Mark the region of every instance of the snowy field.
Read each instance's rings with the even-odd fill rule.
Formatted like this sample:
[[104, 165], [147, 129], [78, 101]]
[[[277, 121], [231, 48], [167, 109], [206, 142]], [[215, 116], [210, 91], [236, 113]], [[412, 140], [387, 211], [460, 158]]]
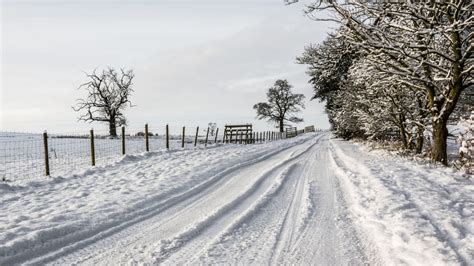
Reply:
[[219, 145], [208, 148], [166, 151], [162, 150], [134, 155], [126, 155], [93, 168], [52, 178], [18, 183], [13, 181], [0, 183], [0, 265], [25, 264], [95, 265], [164, 264], [273, 264], [322, 265], [370, 264], [383, 265], [474, 265], [474, 185], [472, 179], [467, 179], [447, 168], [419, 165], [402, 158], [392, 157], [383, 152], [371, 153], [362, 146], [334, 139], [327, 133], [304, 134], [296, 138], [252, 145]]
[[[0, 132], [0, 178], [14, 183], [45, 179], [45, 173], [44, 146], [42, 134], [32, 134]], [[80, 170], [85, 170], [91, 166], [91, 158], [90, 139], [88, 135], [73, 134], [65, 135], [50, 134], [48, 138], [48, 147], [50, 172], [52, 176], [60, 176], [73, 174]], [[111, 138], [104, 136], [107, 132], [100, 132], [104, 135], [96, 135], [95, 140], [95, 157], [96, 165], [103, 165], [118, 159], [122, 156], [121, 138]], [[145, 151], [145, 138], [143, 137], [126, 135], [126, 154], [133, 154], [141, 153]], [[166, 141], [163, 135], [149, 137], [149, 145], [150, 151], [156, 151], [165, 150], [166, 145]], [[194, 148], [194, 136], [196, 128], [189, 128], [185, 135], [185, 149]], [[170, 150], [181, 149], [181, 135], [170, 135]], [[199, 132], [198, 141], [198, 147], [204, 146], [205, 132]], [[210, 136], [207, 146], [212, 146], [214, 142], [214, 136]], [[175, 132], [181, 132], [181, 128], [174, 128]], [[137, 129], [132, 132], [138, 132]]]

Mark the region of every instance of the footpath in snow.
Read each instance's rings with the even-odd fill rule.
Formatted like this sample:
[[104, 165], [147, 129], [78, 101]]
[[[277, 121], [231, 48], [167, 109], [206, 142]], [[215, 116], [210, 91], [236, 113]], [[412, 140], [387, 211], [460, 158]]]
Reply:
[[292, 139], [252, 145], [228, 145], [209, 148], [168, 152], [164, 151], [127, 156], [106, 166], [96, 167], [75, 175], [21, 184], [0, 183], [0, 265], [23, 264], [99, 264], [103, 265], [140, 264], [207, 264], [211, 263], [242, 264], [318, 264], [322, 265], [349, 264], [437, 264], [470, 265], [474, 263], [474, 183], [445, 169], [417, 165], [400, 158], [367, 152], [363, 147], [331, 138], [330, 133], [306, 134]]

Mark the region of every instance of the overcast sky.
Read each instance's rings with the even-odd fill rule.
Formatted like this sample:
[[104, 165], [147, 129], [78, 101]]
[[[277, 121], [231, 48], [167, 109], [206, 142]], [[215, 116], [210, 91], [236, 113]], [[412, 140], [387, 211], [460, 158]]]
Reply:
[[287, 79], [294, 87], [295, 92], [306, 94], [306, 109], [301, 115], [306, 121], [298, 126], [313, 125], [327, 129], [328, 122], [321, 103], [309, 100], [312, 94], [304, 66], [295, 64], [295, 57], [301, 54], [306, 45], [322, 41], [330, 29], [331, 24], [312, 21], [304, 16], [302, 4], [285, 6], [282, 0], [137, 1], [87, 0], [1, 0], [1, 59], [0, 130], [31, 132], [47, 130], [54, 132], [76, 132], [90, 128], [106, 128], [102, 125], [77, 122], [77, 114], [71, 108], [77, 98], [85, 95], [84, 91], [77, 90], [78, 86], [87, 80], [83, 72], [107, 66], [133, 68], [136, 76], [132, 103], [137, 106], [126, 111], [130, 129], [139, 129], [147, 122], [153, 126], [161, 126], [168, 123], [174, 126], [203, 126], [212, 121], [222, 126], [226, 123], [253, 123], [258, 130], [272, 129], [272, 125], [262, 121], [256, 121], [252, 106], [259, 101], [265, 101], [267, 89], [278, 79]]

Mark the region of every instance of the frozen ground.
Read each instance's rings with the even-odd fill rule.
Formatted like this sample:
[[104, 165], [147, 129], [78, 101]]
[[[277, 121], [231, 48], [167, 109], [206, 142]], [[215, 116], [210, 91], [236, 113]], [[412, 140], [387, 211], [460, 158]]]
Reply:
[[81, 173], [21, 184], [10, 182], [0, 184], [0, 265], [23, 264], [99, 264], [103, 265], [138, 264], [287, 264], [320, 265], [361, 264], [474, 265], [474, 188], [472, 179], [466, 179], [448, 169], [417, 165], [404, 159], [391, 157], [382, 153], [369, 153], [364, 147], [330, 138], [330, 133], [305, 135], [292, 139], [252, 145], [230, 145], [170, 152], [162, 151], [124, 157], [107, 165], [92, 168]]

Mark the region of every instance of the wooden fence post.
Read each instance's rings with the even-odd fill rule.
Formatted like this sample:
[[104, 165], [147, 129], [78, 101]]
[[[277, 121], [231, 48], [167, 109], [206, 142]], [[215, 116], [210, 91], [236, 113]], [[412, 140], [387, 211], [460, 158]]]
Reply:
[[227, 134], [226, 126], [224, 129], [223, 140], [222, 139], [223, 144], [227, 142], [226, 140]]
[[218, 129], [217, 127], [216, 131], [215, 135], [216, 133], [215, 138], [215, 142], [214, 142], [216, 145], [218, 136], [219, 128]]
[[125, 128], [126, 127], [122, 126], [122, 155], [125, 155], [126, 154], [125, 143]]
[[298, 136], [298, 131], [296, 126], [295, 129], [295, 136]]
[[169, 126], [167, 123], [166, 128], [166, 149], [168, 149], [168, 151], [170, 147], [169, 142]]
[[[241, 131], [240, 134], [240, 143], [238, 144], [242, 144], [243, 142], [243, 131]], [[237, 141], [237, 136], [236, 139]]]
[[149, 143], [148, 128], [148, 124], [145, 124], [145, 140], [146, 152], [149, 152]]
[[43, 134], [44, 151], [45, 163], [45, 170], [46, 176], [50, 176], [49, 160], [48, 147], [48, 137], [47, 132], [46, 130]]
[[182, 131], [182, 143], [181, 144], [182, 148], [184, 148], [185, 142], [185, 126], [183, 126]]
[[199, 129], [199, 125], [196, 129], [195, 140], [194, 145], [196, 148], [197, 142]]
[[91, 159], [91, 165], [94, 166], [95, 166], [95, 149], [94, 136], [94, 132], [92, 128], [90, 131], [90, 143]]
[[205, 147], [207, 147], [208, 138], [209, 134], [209, 128], [208, 126], [207, 130], [205, 142]]

